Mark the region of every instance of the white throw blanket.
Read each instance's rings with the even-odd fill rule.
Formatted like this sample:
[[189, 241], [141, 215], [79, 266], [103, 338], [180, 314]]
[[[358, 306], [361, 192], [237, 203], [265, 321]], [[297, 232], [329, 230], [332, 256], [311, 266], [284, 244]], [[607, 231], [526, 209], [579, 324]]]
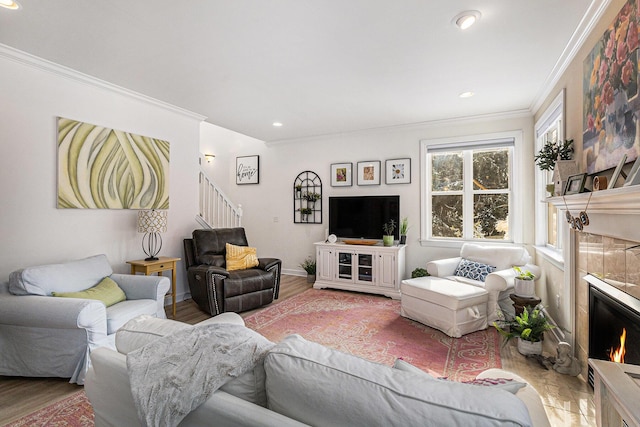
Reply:
[[243, 374], [251, 369], [258, 363], [262, 363], [265, 355], [275, 345], [259, 334], [243, 326], [232, 324], [210, 324], [182, 330], [154, 341], [132, 352], [127, 355], [127, 367], [133, 396], [140, 421], [146, 426], [176, 426], [188, 414], [209, 398], [211, 394], [227, 382]]

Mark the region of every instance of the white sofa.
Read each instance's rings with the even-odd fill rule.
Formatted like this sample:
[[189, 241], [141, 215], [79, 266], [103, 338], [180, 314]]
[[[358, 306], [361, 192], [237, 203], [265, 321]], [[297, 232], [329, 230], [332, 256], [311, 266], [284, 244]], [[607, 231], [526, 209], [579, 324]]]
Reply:
[[[489, 324], [498, 319], [498, 309], [514, 316], [514, 309], [509, 296], [514, 291], [514, 280], [516, 273], [512, 266], [518, 266], [525, 270], [529, 270], [536, 276], [540, 276], [540, 268], [531, 263], [531, 257], [524, 247], [513, 245], [486, 245], [474, 243], [466, 243], [461, 247], [460, 256], [432, 261], [427, 263], [427, 272], [432, 276], [443, 278], [465, 284], [483, 288], [488, 292], [487, 313], [487, 320]], [[492, 266], [495, 270], [487, 275], [484, 281], [475, 280], [471, 278], [455, 275], [456, 269], [463, 259], [477, 262]]]
[[[88, 367], [90, 350], [102, 346], [114, 346], [115, 331], [129, 320], [143, 314], [165, 318], [164, 297], [171, 285], [167, 277], [114, 274], [105, 254], [90, 257], [62, 263], [29, 267], [12, 273], [8, 282], [0, 284], [0, 347], [2, 354], [0, 358], [0, 375], [34, 377], [53, 377], [70, 378], [70, 382], [82, 384]], [[103, 302], [91, 299], [53, 297], [51, 292], [76, 292], [91, 288], [106, 277], [110, 277], [124, 292], [126, 300], [107, 307]]]
[[[514, 393], [497, 388], [466, 384], [437, 379], [404, 363], [399, 363], [396, 369], [333, 350], [292, 334], [269, 351], [263, 365], [226, 384], [201, 405], [184, 418], [180, 426], [214, 425], [219, 426], [347, 426], [427, 425], [432, 426], [472, 425], [477, 426], [525, 426], [548, 427], [549, 423], [539, 395], [528, 383]], [[107, 348], [99, 348], [91, 354], [92, 364], [86, 378], [85, 391], [94, 409], [96, 427], [116, 426], [123, 427], [140, 425], [130, 388], [126, 353], [166, 334], [192, 326], [169, 320], [148, 319], [144, 320], [134, 319], [116, 333], [117, 351]], [[492, 369], [481, 374], [479, 378], [509, 378], [523, 382], [521, 378], [504, 370]], [[236, 313], [225, 313], [202, 323], [217, 322], [244, 323]]]

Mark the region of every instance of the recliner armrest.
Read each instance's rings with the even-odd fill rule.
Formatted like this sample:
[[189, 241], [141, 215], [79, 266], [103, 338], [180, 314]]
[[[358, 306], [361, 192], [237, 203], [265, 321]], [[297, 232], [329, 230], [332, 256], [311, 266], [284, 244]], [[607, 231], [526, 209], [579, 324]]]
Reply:
[[450, 276], [454, 275], [456, 269], [462, 258], [460, 257], [450, 258], [442, 259], [431, 261], [427, 263], [427, 272], [432, 276], [439, 277], [443, 277]]
[[257, 267], [266, 271], [267, 270], [278, 264], [282, 264], [280, 259], [272, 258], [258, 258], [259, 264]]
[[225, 277], [229, 277], [229, 272], [225, 268], [221, 267], [206, 265], [201, 265], [193, 266], [188, 269], [188, 274], [201, 274], [205, 275], [209, 273], [220, 275]]

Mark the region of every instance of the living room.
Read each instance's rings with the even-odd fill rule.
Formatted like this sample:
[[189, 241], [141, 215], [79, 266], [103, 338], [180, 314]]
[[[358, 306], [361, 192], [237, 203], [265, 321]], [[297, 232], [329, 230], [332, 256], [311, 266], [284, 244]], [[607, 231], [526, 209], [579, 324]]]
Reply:
[[[316, 252], [312, 243], [326, 240], [327, 218], [320, 224], [293, 224], [292, 194], [294, 179], [301, 171], [312, 170], [322, 178], [325, 208], [328, 197], [347, 195], [400, 195], [402, 217], [409, 217], [410, 225], [406, 253], [407, 273], [435, 259], [456, 255], [460, 247], [433, 246], [425, 242], [422, 177], [424, 141], [453, 143], [471, 138], [488, 138], [509, 133], [517, 139], [514, 149], [514, 216], [514, 243], [527, 246], [544, 273], [536, 284], [538, 294], [569, 342], [575, 339], [575, 264], [558, 262], [558, 257], [539, 250], [540, 200], [547, 195], [539, 194], [534, 156], [538, 150], [535, 127], [559, 94], [564, 91], [564, 137], [575, 140], [575, 158], [583, 159], [582, 141], [583, 83], [583, 61], [626, 3], [622, 1], [592, 2], [588, 10], [595, 22], [581, 24], [582, 35], [558, 71], [537, 93], [545, 95], [521, 109], [459, 118], [455, 115], [428, 121], [416, 120], [405, 126], [378, 126], [327, 135], [280, 139], [274, 136], [269, 142], [218, 126], [216, 119], [171, 104], [171, 100], [156, 100], [112, 82], [96, 79], [101, 73], [80, 73], [34, 53], [17, 49], [8, 41], [9, 13], [0, 13], [0, 44], [0, 88], [3, 123], [0, 133], [6, 151], [0, 160], [0, 186], [4, 199], [0, 230], [4, 242], [0, 266], [0, 280], [5, 281], [13, 270], [28, 266], [81, 258], [100, 253], [106, 254], [117, 273], [129, 272], [128, 260], [144, 258], [140, 246], [141, 235], [136, 232], [136, 210], [56, 209], [56, 117], [65, 117], [161, 139], [171, 142], [170, 203], [167, 232], [162, 234], [163, 244], [161, 255], [183, 257], [182, 240], [200, 226], [195, 218], [199, 210], [198, 189], [199, 162], [234, 203], [243, 206], [243, 222], [250, 244], [266, 255], [283, 259], [283, 274], [302, 275], [299, 263]], [[376, 160], [384, 166], [386, 159], [411, 158], [411, 184], [386, 185], [383, 173], [380, 186], [358, 186], [355, 177], [351, 187], [331, 187], [330, 164], [353, 163], [354, 171], [358, 162]], [[237, 157], [258, 155], [260, 160], [260, 176], [258, 185], [236, 185], [235, 169]], [[178, 301], [187, 298], [189, 290], [184, 269], [180, 264], [177, 273]], [[564, 246], [568, 251], [571, 232], [566, 229]], [[203, 158], [206, 153], [216, 154], [210, 163]], [[614, 170], [601, 172], [610, 177]], [[640, 242], [639, 237], [625, 236]], [[625, 235], [624, 229], [614, 233]]]

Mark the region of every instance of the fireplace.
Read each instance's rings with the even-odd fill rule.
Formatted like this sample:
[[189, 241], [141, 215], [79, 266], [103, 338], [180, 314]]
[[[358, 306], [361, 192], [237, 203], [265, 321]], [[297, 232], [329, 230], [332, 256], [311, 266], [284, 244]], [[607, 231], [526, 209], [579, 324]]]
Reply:
[[[636, 365], [640, 365], [640, 300], [599, 279], [591, 274], [584, 278], [589, 284], [589, 343], [588, 358], [607, 360]], [[593, 370], [589, 366], [588, 381], [592, 388], [594, 384], [593, 375]]]

